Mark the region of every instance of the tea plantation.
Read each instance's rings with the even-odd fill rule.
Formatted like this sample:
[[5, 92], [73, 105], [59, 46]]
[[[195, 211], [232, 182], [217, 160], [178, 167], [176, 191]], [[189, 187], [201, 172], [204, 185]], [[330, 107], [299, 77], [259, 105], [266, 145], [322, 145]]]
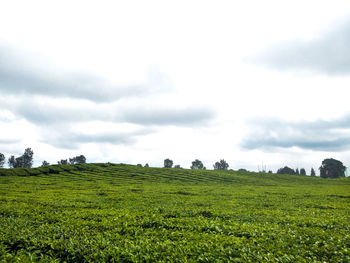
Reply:
[[350, 262], [350, 178], [334, 179], [323, 179], [314, 177], [252, 173], [246, 172], [153, 168], [145, 168], [128, 165], [102, 164], [55, 166], [30, 169], [0, 169], [0, 262]]

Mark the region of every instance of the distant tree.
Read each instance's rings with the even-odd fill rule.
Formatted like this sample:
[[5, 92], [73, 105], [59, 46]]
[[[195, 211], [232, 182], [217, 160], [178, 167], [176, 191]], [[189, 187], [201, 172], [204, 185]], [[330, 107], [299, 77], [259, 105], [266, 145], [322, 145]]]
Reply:
[[137, 167], [143, 167], [142, 164], [137, 164]]
[[327, 159], [323, 160], [321, 167], [319, 168], [320, 172], [320, 176], [323, 178], [332, 178], [345, 177], [345, 172], [346, 168], [341, 161], [336, 160], [332, 158], [331, 159]]
[[51, 164], [49, 163], [48, 163], [45, 159], [42, 163], [41, 167], [49, 166]]
[[81, 156], [72, 157], [74, 158], [69, 158], [69, 164], [77, 164], [86, 163], [86, 157], [83, 155], [79, 155]]
[[76, 163], [81, 163], [79, 164], [83, 163], [86, 163], [86, 157], [83, 155], [79, 155], [81, 156], [77, 156], [76, 159]]
[[30, 148], [26, 148], [23, 155], [16, 158], [16, 157], [12, 155], [8, 160], [9, 167], [12, 168], [31, 168], [33, 164], [33, 156], [34, 154], [32, 149]]
[[14, 155], [11, 155], [8, 160], [8, 164], [10, 168], [17, 168], [17, 166], [16, 159]]
[[306, 170], [303, 168], [301, 168], [300, 171], [300, 175], [306, 175]]
[[223, 159], [222, 159], [218, 162], [217, 161], [214, 165], [213, 164], [214, 170], [227, 170], [229, 166], [227, 162]]
[[61, 165], [67, 165], [68, 163], [67, 159], [60, 159], [62, 160], [58, 161], [58, 164]]
[[291, 168], [290, 168], [287, 166], [284, 167], [279, 169], [278, 168], [277, 174], [286, 174], [295, 175], [295, 171]]
[[34, 153], [32, 149], [31, 148], [27, 148], [22, 156], [23, 160], [24, 159], [23, 163], [24, 161], [24, 168], [31, 168], [33, 164], [33, 157]]
[[182, 167], [178, 164], [174, 166], [174, 168], [181, 169]]
[[5, 163], [5, 155], [1, 153], [0, 154], [0, 168], [4, 168], [3, 167]]
[[237, 171], [243, 172], [247, 172], [247, 170], [243, 168], [241, 168]]
[[311, 168], [311, 174], [309, 175], [313, 176], [317, 176], [316, 175], [314, 168]]
[[145, 167], [149, 167], [149, 164], [147, 163], [143, 166]]
[[167, 158], [167, 159], [164, 160], [164, 168], [172, 168], [173, 164], [173, 161]]
[[268, 173], [271, 174], [273, 173], [272, 170], [269, 170]]
[[194, 169], [205, 169], [204, 165], [203, 165], [202, 161], [198, 160], [200, 159], [195, 159], [195, 161], [193, 161], [191, 167], [189, 168]]
[[299, 173], [299, 169], [297, 168], [296, 168], [295, 173], [297, 175], [301, 174]]

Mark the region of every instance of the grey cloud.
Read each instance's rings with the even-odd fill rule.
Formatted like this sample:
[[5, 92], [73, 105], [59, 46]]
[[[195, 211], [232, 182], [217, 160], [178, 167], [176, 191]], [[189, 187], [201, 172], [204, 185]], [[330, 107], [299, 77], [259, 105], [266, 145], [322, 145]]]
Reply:
[[[197, 107], [174, 109], [157, 106], [147, 107], [143, 105], [126, 106], [121, 104], [101, 104], [89, 103], [74, 105], [74, 101], [66, 105], [59, 101], [40, 101], [40, 99], [33, 99], [30, 101], [14, 100], [7, 105], [15, 115], [24, 118], [30, 122], [39, 125], [46, 125], [62, 123], [73, 123], [93, 121], [118, 122], [133, 123], [131, 124], [161, 126], [168, 125], [189, 126], [204, 125], [212, 120], [214, 116], [214, 112], [210, 109]], [[4, 102], [3, 106], [7, 103], [1, 98]]]
[[209, 109], [195, 108], [173, 109], [157, 108], [149, 109], [145, 109], [141, 108], [139, 109], [134, 109], [125, 111], [122, 118], [124, 121], [144, 125], [172, 125], [189, 126], [193, 126], [207, 123], [211, 121], [214, 116], [214, 112]]
[[153, 132], [149, 129], [141, 129], [137, 131], [127, 132], [108, 132], [93, 134], [76, 133], [73, 131], [68, 129], [68, 130], [57, 133], [50, 134], [40, 141], [56, 147], [66, 149], [77, 149], [80, 145], [85, 144], [91, 143], [121, 145], [127, 145], [132, 144], [136, 141], [139, 136], [143, 136]]
[[24, 118], [30, 122], [39, 125], [46, 125], [64, 123], [75, 123], [91, 121], [112, 121], [116, 119], [115, 115], [109, 111], [108, 107], [104, 105], [94, 105], [77, 107], [70, 105], [65, 105], [52, 103], [48, 102], [44, 103], [35, 103], [35, 100], [30, 102], [21, 102], [16, 105], [16, 107], [13, 107], [13, 111], [16, 115]]
[[250, 150], [255, 149], [272, 150], [276, 148], [286, 148], [297, 147], [310, 150], [319, 151], [343, 151], [349, 149], [350, 145], [350, 115], [337, 119], [328, 121], [324, 120], [320, 120], [309, 122], [289, 122], [271, 119], [265, 120], [254, 120], [249, 123], [251, 130], [250, 134], [244, 138], [241, 144], [242, 148]]
[[20, 142], [22, 140], [18, 139], [0, 139], [0, 144], [15, 144]]
[[333, 75], [343, 75], [350, 74], [350, 20], [345, 23], [336, 26], [334, 30], [326, 33], [318, 38], [308, 41], [296, 41], [289, 43], [282, 43], [249, 60], [273, 68], [280, 70], [308, 70]]
[[93, 74], [77, 72], [67, 72], [62, 69], [46, 67], [37, 62], [35, 57], [31, 57], [25, 54], [20, 54], [12, 49], [0, 45], [0, 93], [17, 95], [21, 94], [28, 95], [38, 95], [52, 97], [65, 97], [90, 100], [97, 102], [108, 102], [127, 97], [135, 97], [142, 96], [169, 89], [170, 85], [169, 82], [164, 75], [155, 73], [149, 74], [149, 82], [138, 85], [122, 86], [117, 86], [111, 83], [106, 79], [100, 77]]

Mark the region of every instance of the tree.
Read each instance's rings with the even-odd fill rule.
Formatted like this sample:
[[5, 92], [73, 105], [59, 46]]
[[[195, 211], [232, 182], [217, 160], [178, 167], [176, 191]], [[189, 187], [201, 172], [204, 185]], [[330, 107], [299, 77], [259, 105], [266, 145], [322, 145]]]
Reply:
[[173, 164], [173, 161], [167, 158], [167, 159], [164, 160], [164, 168], [172, 168]]
[[3, 166], [5, 163], [5, 155], [1, 153], [0, 154], [0, 168], [3, 168]]
[[306, 170], [303, 168], [301, 168], [300, 171], [300, 175], [306, 175]]
[[10, 168], [17, 168], [17, 164], [16, 159], [14, 155], [11, 155], [8, 160], [8, 164]]
[[297, 175], [301, 174], [299, 173], [299, 169], [297, 168], [296, 168], [295, 173]]
[[313, 176], [316, 176], [314, 168], [311, 168], [311, 174], [309, 175]]
[[31, 168], [33, 164], [33, 156], [34, 154], [32, 149], [30, 148], [26, 148], [24, 153], [23, 155], [16, 158], [16, 157], [12, 155], [8, 160], [8, 165], [9, 163], [10, 168]]
[[31, 148], [27, 148], [24, 153], [21, 157], [23, 158], [23, 167], [26, 168], [31, 168], [33, 164], [33, 157], [34, 153], [32, 149]]
[[142, 164], [137, 164], [137, 167], [143, 167]]
[[78, 156], [76, 158], [76, 162], [79, 163], [86, 163], [86, 157], [83, 155]]
[[227, 170], [229, 166], [227, 162], [223, 159], [222, 159], [218, 162], [217, 161], [214, 165], [213, 164], [214, 170]]
[[294, 175], [295, 173], [295, 171], [291, 168], [290, 168], [287, 166], [284, 167], [279, 169], [278, 168], [277, 174], [287, 174]]
[[72, 157], [74, 158], [69, 158], [69, 164], [75, 164], [86, 163], [86, 159], [84, 155], [79, 155], [81, 156]]
[[203, 164], [199, 159], [196, 159], [196, 160], [192, 162], [192, 166], [189, 168], [194, 169], [205, 169], [204, 165]]
[[149, 167], [149, 164], [147, 163], [143, 166], [145, 167]]
[[67, 165], [68, 163], [67, 159], [60, 159], [62, 160], [58, 161], [58, 164], [61, 165]]
[[345, 177], [345, 172], [346, 168], [341, 161], [336, 160], [332, 158], [328, 159], [323, 160], [321, 167], [319, 168], [320, 172], [320, 176], [323, 178], [332, 178]]
[[42, 163], [41, 167], [49, 166], [51, 164], [49, 163], [48, 163], [45, 159]]
[[174, 168], [181, 169], [182, 167], [178, 164], [174, 166]]

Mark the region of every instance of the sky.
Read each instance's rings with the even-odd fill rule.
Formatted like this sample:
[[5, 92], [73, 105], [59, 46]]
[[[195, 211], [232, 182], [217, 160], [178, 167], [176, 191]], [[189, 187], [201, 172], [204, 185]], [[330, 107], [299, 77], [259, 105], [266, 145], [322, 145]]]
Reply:
[[161, 167], [164, 159], [168, 158], [188, 169], [194, 159], [200, 159], [209, 170], [215, 162], [225, 158], [231, 169], [243, 168], [254, 171], [264, 168], [274, 171], [286, 165], [292, 168], [305, 168], [308, 174], [312, 166], [317, 171], [324, 158], [335, 158], [350, 166], [350, 27], [350, 1], [298, 1], [252, 1], [205, 1], [153, 1], [78, 1], [23, 1], [0, 1], [0, 151], [8, 157], [21, 155], [28, 146], [34, 150], [34, 166], [39, 166], [43, 160], [52, 163], [82, 154], [91, 162], [105, 162], [139, 164]]

